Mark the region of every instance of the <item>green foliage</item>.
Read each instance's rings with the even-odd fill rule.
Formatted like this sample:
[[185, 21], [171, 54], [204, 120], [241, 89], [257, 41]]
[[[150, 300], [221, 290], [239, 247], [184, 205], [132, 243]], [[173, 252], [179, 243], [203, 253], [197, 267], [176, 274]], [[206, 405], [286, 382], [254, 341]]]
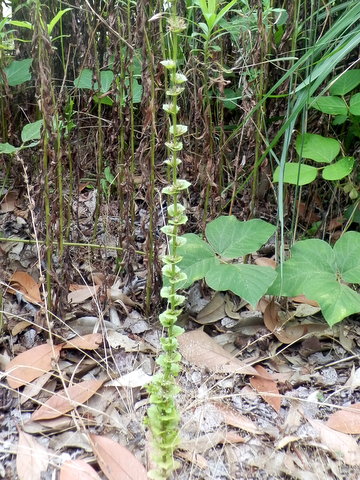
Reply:
[[[113, 105], [113, 99], [108, 95], [102, 95], [108, 93], [115, 78], [114, 74], [112, 70], [104, 70], [100, 71], [100, 87], [98, 82], [94, 81], [94, 72], [90, 69], [83, 69], [74, 81], [74, 87], [82, 89], [88, 89], [97, 92], [93, 98], [95, 102], [111, 106]], [[141, 102], [142, 94], [142, 87], [137, 78], [133, 77], [132, 80], [132, 103], [137, 104]], [[124, 83], [130, 93], [130, 85], [129, 78], [126, 78]], [[126, 96], [121, 99], [121, 104], [124, 105], [126, 98]]]
[[12, 61], [9, 66], [4, 69], [5, 75], [6, 73], [7, 82], [9, 86], [15, 86], [20, 85], [31, 79], [31, 75], [30, 68], [32, 63], [32, 59], [25, 59], [17, 61], [17, 60]]
[[41, 130], [43, 125], [43, 121], [42, 119], [35, 122], [27, 124], [23, 128], [21, 133], [21, 137], [22, 143], [20, 147], [16, 147], [7, 143], [0, 143], [0, 153], [11, 154], [23, 149], [32, 147], [38, 145], [39, 141], [41, 137]]
[[[316, 179], [319, 170], [322, 170], [322, 175], [324, 179], [333, 181], [342, 179], [347, 176], [352, 172], [355, 160], [353, 157], [341, 157], [339, 160], [325, 167], [316, 167], [300, 163], [294, 163], [286, 162], [284, 169], [284, 182], [296, 185], [305, 185], [310, 183]], [[332, 138], [328, 138], [315, 134], [306, 133], [297, 137], [296, 142], [296, 150], [299, 157], [313, 160], [318, 163], [331, 163], [338, 155], [340, 151], [340, 143], [336, 140]], [[279, 181], [280, 167], [277, 167], [274, 173], [274, 182]]]
[[208, 242], [201, 240], [197, 235], [185, 233], [186, 243], [178, 249], [178, 253], [183, 259], [177, 264], [187, 276], [187, 280], [181, 285], [185, 288], [189, 286], [195, 281], [205, 278], [206, 283], [216, 291], [230, 290], [243, 298], [255, 306], [258, 301], [265, 293], [276, 277], [276, 273], [272, 268], [240, 263], [233, 263], [229, 261], [256, 251], [264, 244], [275, 231], [275, 227], [264, 221], [255, 219], [244, 222], [239, 221], [233, 216], [224, 216], [216, 219], [208, 224], [206, 228], [206, 237]]
[[278, 272], [282, 271], [282, 278], [280, 274], [268, 291], [268, 294], [291, 297], [300, 294], [304, 294], [309, 298], [318, 302], [327, 323], [331, 326], [339, 322], [349, 315], [360, 312], [360, 296], [349, 284], [360, 284], [360, 232], [346, 232], [336, 243], [333, 249], [327, 242], [317, 239], [311, 239], [298, 242], [291, 248], [291, 258], [283, 264], [282, 268], [278, 267]]

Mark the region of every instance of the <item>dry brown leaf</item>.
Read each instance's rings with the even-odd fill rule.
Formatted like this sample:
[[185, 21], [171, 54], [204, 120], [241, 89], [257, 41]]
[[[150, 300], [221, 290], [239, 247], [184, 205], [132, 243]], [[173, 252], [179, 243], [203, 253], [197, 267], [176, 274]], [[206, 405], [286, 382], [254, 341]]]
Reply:
[[279, 316], [280, 307], [272, 301], [265, 309], [264, 316], [264, 324], [277, 338], [281, 342], [285, 344], [291, 344], [298, 341], [306, 336], [306, 335], [320, 333], [324, 332], [328, 327], [326, 325], [315, 323], [310, 324], [302, 323], [304, 324], [289, 325], [285, 327], [282, 326], [283, 322]]
[[60, 471], [60, 475], [59, 480], [101, 480], [97, 472], [85, 461], [80, 459], [78, 460], [69, 460], [62, 464]]
[[344, 433], [342, 433], [332, 429], [321, 421], [308, 418], [308, 420], [315, 430], [317, 430], [320, 436], [321, 441], [334, 455], [338, 459], [351, 466], [360, 466], [360, 448], [357, 443], [356, 439]]
[[177, 456], [175, 457], [181, 458], [192, 464], [196, 465], [199, 469], [204, 469], [208, 468], [208, 463], [204, 457], [202, 455], [187, 451], [183, 451], [177, 450], [175, 455]]
[[9, 280], [9, 284], [14, 288], [7, 289], [11, 293], [15, 293], [14, 289], [20, 291], [24, 296], [26, 300], [32, 303], [38, 303], [42, 304], [43, 302], [41, 298], [39, 286], [35, 280], [26, 272], [22, 271], [16, 271]]
[[291, 298], [292, 301], [296, 303], [300, 303], [307, 304], [314, 307], [319, 307], [319, 303], [314, 300], [309, 299], [304, 295], [298, 295], [296, 296]]
[[83, 404], [85, 402], [92, 396], [93, 396], [103, 383], [103, 380], [87, 380], [77, 384], [73, 385], [67, 388], [66, 391], [62, 390], [51, 397], [37, 410], [32, 414], [31, 419], [33, 421], [46, 420], [58, 417], [72, 410], [79, 405]]
[[260, 266], [269, 266], [275, 269], [277, 265], [275, 261], [273, 259], [266, 257], [259, 257], [254, 260], [254, 263]]
[[12, 190], [7, 193], [3, 198], [0, 203], [0, 212], [4, 213], [8, 213], [9, 212], [14, 211], [16, 202], [19, 192], [16, 190]]
[[187, 332], [178, 337], [180, 352], [183, 357], [192, 364], [201, 368], [206, 368], [212, 372], [231, 373], [239, 373], [245, 375], [258, 375], [258, 372], [251, 366], [245, 364], [219, 345], [201, 329]]
[[238, 434], [234, 432], [216, 431], [195, 438], [190, 440], [181, 441], [179, 448], [185, 450], [198, 454], [202, 454], [210, 449], [215, 447], [219, 444], [223, 444], [228, 443], [232, 444], [237, 443], [244, 443], [246, 440]]
[[19, 480], [41, 480], [41, 473], [47, 470], [49, 459], [48, 451], [40, 444], [36, 441], [34, 437], [24, 432], [19, 429], [19, 440], [17, 448], [16, 468]]
[[196, 318], [196, 322], [202, 325], [204, 325], [213, 323], [225, 317], [225, 302], [224, 297], [221, 293], [217, 292], [209, 303], [198, 313]]
[[270, 378], [265, 378], [269, 373], [262, 366], [258, 365], [255, 368], [260, 376], [251, 378], [250, 383], [251, 385], [269, 405], [273, 407], [276, 412], [279, 412], [281, 405], [281, 397], [275, 381]]
[[145, 373], [143, 369], [139, 368], [135, 370], [119, 377], [113, 380], [106, 384], [106, 387], [113, 386], [132, 388], [143, 387], [151, 382], [153, 377]]
[[100, 287], [100, 286], [97, 285], [93, 286], [88, 285], [90, 286], [81, 286], [81, 288], [73, 289], [68, 295], [68, 302], [74, 304], [79, 304], [92, 297], [95, 297]]
[[360, 403], [356, 403], [337, 411], [331, 415], [330, 415], [325, 425], [337, 431], [348, 434], [360, 434]]
[[92, 434], [89, 435], [91, 441], [94, 453], [98, 461], [100, 468], [109, 480], [147, 480], [147, 473], [144, 467], [137, 459], [127, 448], [112, 440], [106, 437]]
[[35, 347], [20, 354], [12, 360], [9, 363], [5, 369], [8, 383], [11, 388], [18, 388], [25, 384], [26, 384], [39, 377], [53, 368], [53, 362], [58, 360], [62, 346], [60, 345], [51, 346], [50, 344], [44, 344]]
[[90, 350], [94, 350], [98, 348], [102, 341], [102, 333], [93, 333], [89, 334], [75, 337], [69, 340], [64, 344], [63, 348], [68, 349], [77, 348], [75, 349]]
[[224, 422], [228, 425], [239, 428], [250, 433], [257, 434], [263, 434], [264, 432], [258, 429], [255, 423], [245, 416], [240, 414], [234, 409], [225, 404], [218, 402], [211, 402], [221, 414], [223, 416]]
[[12, 336], [15, 336], [20, 333], [28, 327], [33, 325], [33, 323], [25, 320], [23, 320], [15, 324], [15, 325], [11, 331]]

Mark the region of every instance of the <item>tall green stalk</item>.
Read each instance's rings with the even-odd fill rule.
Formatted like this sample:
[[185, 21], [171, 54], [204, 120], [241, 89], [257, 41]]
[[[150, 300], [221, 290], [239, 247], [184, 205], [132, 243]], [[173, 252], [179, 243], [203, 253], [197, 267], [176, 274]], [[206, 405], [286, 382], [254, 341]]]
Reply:
[[161, 290], [161, 296], [167, 300], [167, 309], [158, 316], [166, 334], [161, 338], [162, 354], [157, 358], [157, 363], [160, 367], [160, 372], [155, 375], [152, 383], [149, 387], [151, 405], [148, 410], [147, 417], [147, 422], [152, 435], [152, 458], [154, 467], [149, 473], [149, 478], [159, 480], [167, 480], [169, 476], [178, 466], [174, 459], [173, 454], [179, 442], [179, 414], [174, 397], [180, 392], [176, 380], [181, 368], [180, 363], [181, 357], [178, 351], [178, 342], [177, 337], [183, 332], [182, 328], [176, 325], [177, 320], [182, 311], [180, 307], [185, 301], [185, 297], [176, 293], [187, 276], [177, 265], [183, 258], [177, 254], [178, 247], [184, 244], [186, 240], [178, 234], [180, 227], [186, 223], [185, 207], [179, 201], [179, 196], [183, 190], [187, 190], [190, 184], [186, 180], [178, 179], [177, 168], [181, 161], [179, 154], [183, 147], [180, 137], [187, 132], [187, 127], [178, 123], [177, 115], [179, 111], [178, 98], [184, 89], [183, 85], [187, 80], [184, 74], [177, 71], [178, 48], [179, 35], [186, 27], [184, 20], [177, 16], [177, 0], [171, 0], [171, 12], [167, 20], [167, 27], [169, 39], [169, 57], [161, 62], [168, 73], [169, 79], [169, 87], [166, 93], [168, 98], [167, 103], [162, 106], [169, 119], [169, 141], [165, 143], [169, 153], [169, 158], [164, 162], [170, 167], [172, 183], [161, 191], [169, 197], [168, 214], [168, 223], [162, 229], [168, 240], [170, 251], [162, 259], [164, 264], [162, 271], [165, 284]]

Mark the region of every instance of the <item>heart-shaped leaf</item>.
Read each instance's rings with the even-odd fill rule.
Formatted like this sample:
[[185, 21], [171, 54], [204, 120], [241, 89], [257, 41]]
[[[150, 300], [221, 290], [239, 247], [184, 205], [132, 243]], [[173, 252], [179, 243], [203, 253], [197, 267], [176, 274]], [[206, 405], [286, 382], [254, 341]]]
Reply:
[[[292, 163], [286, 162], [284, 170], [284, 182], [295, 185], [304, 185], [308, 184], [312, 182], [316, 179], [318, 172], [317, 168], [312, 166], [298, 163]], [[274, 176], [273, 181], [278, 183], [279, 179], [280, 169], [281, 168], [277, 167], [274, 172]]]
[[228, 259], [233, 259], [257, 251], [270, 237], [275, 231], [276, 227], [262, 220], [255, 219], [244, 222], [237, 220], [235, 216], [221, 216], [208, 224], [206, 228], [206, 236], [210, 244], [218, 254]]
[[224, 290], [230, 290], [255, 307], [260, 298], [264, 295], [268, 288], [274, 281], [277, 275], [276, 271], [270, 267], [262, 267], [254, 265], [240, 264], [220, 264], [210, 269], [206, 276], [206, 283], [212, 288], [219, 291]]
[[318, 301], [325, 319], [331, 326], [352, 314], [360, 312], [360, 295], [345, 283], [360, 283], [360, 258], [358, 254], [360, 247], [360, 232], [346, 232], [338, 241], [333, 248], [324, 241], [316, 239], [311, 239], [298, 242], [293, 246], [291, 259], [283, 263], [283, 278], [279, 276], [267, 292], [271, 294], [291, 297], [300, 294], [305, 294], [308, 298]]
[[332, 115], [347, 115], [348, 109], [346, 104], [344, 100], [337, 96], [319, 96], [313, 100], [310, 106], [324, 113]]
[[311, 159], [317, 162], [329, 163], [336, 158], [340, 151], [340, 145], [338, 141], [332, 138], [323, 137], [323, 136], [315, 134], [306, 133], [298, 136], [296, 140], [296, 150], [299, 156], [304, 158]]

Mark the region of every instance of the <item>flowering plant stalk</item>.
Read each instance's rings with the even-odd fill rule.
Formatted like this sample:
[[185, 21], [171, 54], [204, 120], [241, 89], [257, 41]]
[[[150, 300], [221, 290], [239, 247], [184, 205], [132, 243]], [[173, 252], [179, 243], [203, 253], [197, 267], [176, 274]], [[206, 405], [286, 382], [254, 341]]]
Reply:
[[176, 404], [175, 397], [180, 391], [175, 379], [181, 370], [180, 362], [181, 358], [178, 348], [179, 344], [177, 338], [184, 330], [176, 324], [178, 318], [182, 311], [181, 306], [185, 302], [185, 297], [177, 293], [186, 278], [186, 274], [182, 272], [178, 265], [182, 258], [177, 252], [179, 247], [185, 244], [186, 240], [178, 234], [180, 227], [186, 223], [185, 207], [179, 202], [180, 194], [188, 189], [190, 183], [177, 177], [177, 171], [181, 161], [179, 154], [183, 148], [181, 138], [187, 131], [187, 126], [178, 123], [178, 97], [183, 92], [186, 76], [177, 70], [178, 36], [185, 28], [185, 22], [177, 14], [176, 0], [171, 0], [171, 11], [167, 19], [167, 28], [169, 40], [169, 57], [161, 62], [169, 77], [169, 87], [166, 92], [167, 102], [162, 106], [169, 119], [169, 139], [165, 144], [170, 155], [165, 162], [170, 168], [172, 182], [161, 191], [168, 197], [168, 222], [161, 230], [167, 236], [169, 247], [168, 253], [162, 258], [163, 264], [162, 273], [166, 285], [161, 290], [161, 297], [167, 300], [167, 309], [158, 317], [164, 329], [164, 335], [161, 339], [162, 352], [157, 360], [160, 370], [155, 376], [149, 388], [151, 406], [148, 409], [146, 422], [150, 429], [152, 436], [152, 460], [155, 467], [149, 473], [149, 478], [157, 480], [165, 480], [178, 465], [173, 456], [175, 448], [179, 445], [179, 421], [180, 417]]

